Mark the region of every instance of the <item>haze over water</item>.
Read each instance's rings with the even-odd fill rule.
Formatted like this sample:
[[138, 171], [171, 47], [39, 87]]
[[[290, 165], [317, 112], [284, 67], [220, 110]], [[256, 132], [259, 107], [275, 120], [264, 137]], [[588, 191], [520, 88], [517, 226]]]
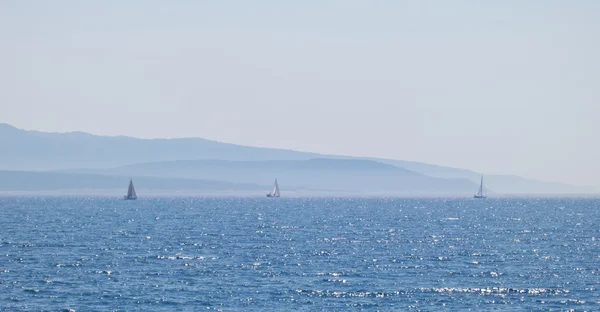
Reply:
[[256, 311], [438, 310], [443, 311], [474, 310], [600, 310], [598, 286], [600, 199], [413, 199], [307, 198], [270, 200], [265, 198], [144, 198], [134, 202], [107, 198], [2, 197], [0, 203], [0, 307], [9, 310], [54, 310], [193, 311], [203, 310]]

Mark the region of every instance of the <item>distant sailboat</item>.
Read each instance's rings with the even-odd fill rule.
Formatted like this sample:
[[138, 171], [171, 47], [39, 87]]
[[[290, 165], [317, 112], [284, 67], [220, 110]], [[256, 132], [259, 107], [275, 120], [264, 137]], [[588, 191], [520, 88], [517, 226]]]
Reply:
[[276, 178], [274, 184], [272, 191], [268, 194], [265, 196], [270, 197], [280, 197], [280, 193], [278, 183]]
[[133, 200], [137, 199], [136, 191], [135, 190], [132, 180], [130, 180], [130, 181], [127, 193], [128, 194], [124, 196], [125, 201], [126, 200]]
[[478, 191], [477, 194], [474, 195], [474, 198], [487, 198], [487, 194], [486, 196], [485, 191], [483, 180], [483, 176], [481, 176], [480, 186]]

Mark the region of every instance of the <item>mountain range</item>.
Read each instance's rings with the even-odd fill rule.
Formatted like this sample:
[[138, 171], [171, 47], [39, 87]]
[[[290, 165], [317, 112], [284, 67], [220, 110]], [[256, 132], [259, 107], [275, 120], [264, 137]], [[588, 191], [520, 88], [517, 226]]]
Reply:
[[[0, 193], [19, 193], [52, 192], [62, 194], [77, 193], [102, 195], [123, 193], [126, 189], [128, 182], [127, 178], [114, 175], [77, 174], [52, 172], [0, 170]], [[143, 177], [136, 177], [135, 184], [137, 188], [143, 190], [142, 193], [159, 193], [163, 194], [184, 193], [194, 194], [199, 193], [220, 194], [218, 193], [228, 194], [241, 191], [262, 191], [264, 187], [256, 184], [248, 183], [236, 183], [195, 179], [172, 178], [162, 177]]]
[[336, 193], [349, 192], [353, 194], [388, 195], [426, 195], [431, 193], [440, 194], [468, 194], [478, 186], [467, 179], [447, 179], [431, 177], [401, 168], [370, 160], [347, 159], [314, 158], [307, 160], [231, 161], [223, 160], [196, 160], [157, 162], [138, 164], [106, 169], [90, 169], [66, 170], [71, 173], [99, 174], [115, 176], [160, 177], [187, 179], [220, 180], [235, 181], [239, 183], [252, 183], [259, 181], [267, 185], [273, 181], [274, 177], [278, 178], [282, 186], [282, 191], [310, 189]]
[[[129, 177], [137, 180], [138, 193], [143, 194], [142, 186], [155, 190], [196, 190], [200, 192], [223, 190], [257, 192], [260, 188], [267, 192], [276, 176], [279, 180], [282, 192], [288, 191], [303, 193], [345, 193], [361, 195], [469, 195], [476, 191], [481, 174], [468, 170], [400, 160], [329, 155], [280, 149], [252, 147], [219, 142], [198, 138], [164, 139], [143, 139], [121, 136], [115, 137], [99, 136], [81, 132], [56, 133], [22, 130], [6, 124], [0, 124], [0, 191], [33, 190], [60, 190], [117, 188], [127, 184]], [[486, 185], [491, 193], [511, 194], [590, 193], [592, 189], [559, 183], [538, 181], [510, 175], [485, 175]]]

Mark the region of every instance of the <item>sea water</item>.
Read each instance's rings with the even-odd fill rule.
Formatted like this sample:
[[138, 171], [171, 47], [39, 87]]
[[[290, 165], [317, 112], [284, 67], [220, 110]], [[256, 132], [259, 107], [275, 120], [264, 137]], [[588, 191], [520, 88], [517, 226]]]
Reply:
[[0, 201], [0, 309], [11, 311], [56, 311], [72, 309], [79, 311], [215, 311], [410, 311], [577, 310], [600, 310], [600, 199], [495, 199], [305, 198], [142, 198], [136, 201], [126, 201], [116, 198], [2, 197]]

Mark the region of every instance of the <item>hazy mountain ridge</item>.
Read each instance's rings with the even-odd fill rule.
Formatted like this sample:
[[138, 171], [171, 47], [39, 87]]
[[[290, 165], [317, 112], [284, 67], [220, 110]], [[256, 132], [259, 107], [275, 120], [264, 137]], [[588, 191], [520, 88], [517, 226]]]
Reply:
[[98, 136], [81, 132], [55, 133], [21, 130], [6, 124], [0, 124], [0, 144], [3, 148], [3, 153], [0, 153], [0, 169], [35, 170], [49, 170], [62, 169], [112, 167], [138, 163], [187, 159], [256, 160], [300, 160], [318, 157], [318, 154], [304, 153], [286, 150], [263, 148], [254, 148], [197, 138], [165, 139], [143, 139], [121, 136], [114, 137]]
[[[137, 164], [174, 161], [186, 162], [182, 159], [245, 162], [308, 160], [319, 159], [323, 162], [322, 171], [331, 170], [327, 167], [348, 165], [347, 170], [359, 170], [350, 168], [360, 163], [326, 162], [321, 159], [370, 160], [381, 165], [390, 165], [386, 169], [379, 167], [383, 171], [403, 170], [405, 175], [413, 174], [416, 181], [429, 181], [432, 191], [446, 184], [436, 180], [423, 179], [422, 175], [451, 181], [465, 179], [478, 184], [479, 174], [470, 170], [453, 168], [408, 161], [386, 159], [328, 155], [270, 148], [250, 147], [196, 138], [166, 139], [143, 139], [121, 136], [113, 137], [92, 135], [84, 132], [55, 133], [21, 130], [6, 124], [0, 124], [0, 144], [3, 148], [0, 158], [0, 169], [15, 170], [50, 170], [86, 168], [83, 172], [104, 167], [109, 173], [113, 168], [133, 165], [129, 170], [133, 170]], [[579, 193], [592, 192], [590, 188], [578, 187], [559, 183], [536, 181], [508, 175], [485, 175], [486, 186], [498, 193], [522, 194], [527, 193]], [[246, 183], [264, 183], [263, 179], [272, 180], [277, 172], [264, 172], [259, 181], [246, 181]], [[356, 175], [343, 175], [345, 179], [358, 179]], [[167, 176], [177, 176], [172, 172], [161, 174]], [[473, 186], [462, 185], [459, 189]], [[233, 166], [240, 165], [236, 163], [228, 163]], [[401, 184], [395, 186], [401, 191]], [[305, 177], [305, 182], [309, 182], [309, 177]], [[461, 195], [467, 190], [460, 190]], [[471, 189], [471, 193], [477, 189]]]
[[355, 192], [369, 194], [470, 194], [478, 185], [465, 179], [441, 179], [427, 176], [401, 168], [369, 160], [351, 159], [311, 159], [309, 160], [245, 161], [195, 160], [147, 163], [131, 165], [109, 169], [88, 169], [70, 170], [70, 172], [105, 174], [127, 176], [144, 176], [178, 178], [197, 178], [209, 180], [223, 180], [250, 183], [258, 181], [272, 184], [273, 179], [277, 176], [283, 191], [287, 188], [298, 189], [310, 189], [334, 192]]
[[[590, 186], [576, 186], [558, 182], [537, 181], [513, 175], [491, 174], [486, 174], [484, 177], [486, 186], [497, 192], [507, 194], [539, 194], [562, 193], [570, 194], [573, 193], [594, 193], [595, 189]], [[482, 174], [466, 169], [453, 168], [409, 161], [370, 158], [386, 164], [394, 165], [426, 175], [441, 178], [463, 178], [478, 183]]]
[[382, 172], [389, 171], [411, 175], [420, 175], [418, 173], [398, 167], [370, 160], [354, 159], [316, 158], [312, 158], [307, 160], [274, 160], [252, 161], [240, 161], [218, 160], [211, 159], [209, 160], [182, 160], [166, 162], [161, 162], [141, 163], [124, 166], [121, 168], [129, 168], [150, 167], [154, 166], [182, 168], [183, 167], [206, 167], [203, 169], [218, 168], [242, 169], [250, 167], [258, 169], [308, 170], [340, 170], [359, 171], [363, 170], [382, 171]]
[[[54, 172], [10, 171], [4, 170], [0, 170], [0, 191], [61, 191], [76, 190], [80, 191], [104, 189], [107, 190], [113, 190], [117, 189], [125, 195], [130, 178], [124, 176], [95, 174]], [[239, 183], [194, 179], [159, 177], [149, 177], [142, 176], [134, 178], [134, 183], [139, 194], [143, 194], [149, 190], [178, 190], [201, 191], [242, 190], [245, 191], [261, 191], [267, 188], [266, 186], [248, 183]]]

